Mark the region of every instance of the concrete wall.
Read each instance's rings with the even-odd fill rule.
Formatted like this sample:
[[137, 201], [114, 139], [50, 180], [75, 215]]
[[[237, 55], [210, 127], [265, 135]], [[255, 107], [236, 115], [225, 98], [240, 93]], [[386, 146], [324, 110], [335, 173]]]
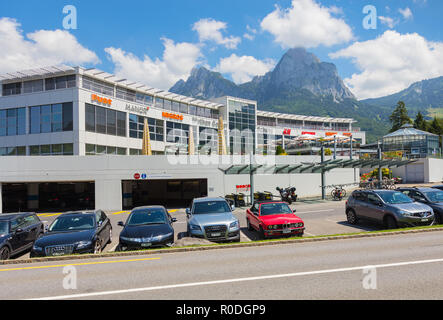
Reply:
[[[29, 157], [0, 157], [0, 183], [67, 182], [95, 181], [95, 189], [96, 207], [105, 210], [122, 210], [122, 180], [134, 180], [134, 173], [147, 174], [147, 180], [170, 179], [208, 179], [208, 196], [223, 196], [230, 193], [236, 192], [236, 185], [249, 184], [249, 175], [225, 175], [221, 169], [227, 169], [233, 162], [230, 156], [217, 157], [220, 163], [203, 165], [199, 160], [199, 156], [184, 157], [188, 164], [174, 163], [173, 159], [166, 156], [153, 156], [149, 157], [139, 156], [65, 156]], [[298, 194], [302, 197], [321, 196], [321, 178], [319, 173], [311, 174], [282, 174], [276, 175], [263, 172], [258, 172], [254, 179], [256, 191], [271, 191], [277, 195], [276, 187], [296, 186]], [[326, 174], [326, 185], [337, 184], [354, 183], [354, 178], [354, 169], [336, 169]], [[319, 156], [278, 156], [265, 158], [268, 165], [277, 164], [295, 164], [303, 162], [320, 162]], [[236, 164], [244, 164], [248, 162], [248, 157], [237, 158]], [[355, 175], [358, 181], [359, 173], [357, 168]]]

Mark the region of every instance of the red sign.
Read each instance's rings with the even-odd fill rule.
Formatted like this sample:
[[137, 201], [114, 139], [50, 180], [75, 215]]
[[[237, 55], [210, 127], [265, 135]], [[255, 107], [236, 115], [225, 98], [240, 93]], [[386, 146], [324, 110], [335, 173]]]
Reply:
[[344, 136], [348, 136], [348, 137], [352, 136], [352, 133], [343, 133]]
[[135, 173], [134, 176], [135, 179], [138, 180], [140, 179], [140, 174], [139, 173]]
[[334, 136], [338, 134], [337, 132], [326, 132], [325, 135], [328, 136]]
[[291, 129], [284, 129], [283, 131], [283, 135], [290, 135], [291, 133]]
[[305, 135], [316, 135], [316, 133], [314, 132], [310, 132], [304, 131], [300, 134]]

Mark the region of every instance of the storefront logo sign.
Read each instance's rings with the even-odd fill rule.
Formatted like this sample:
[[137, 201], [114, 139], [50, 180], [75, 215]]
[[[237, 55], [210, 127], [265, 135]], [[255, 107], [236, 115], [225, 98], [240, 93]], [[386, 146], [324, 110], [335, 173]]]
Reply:
[[141, 113], [139, 114], [144, 114], [146, 115], [150, 108], [151, 107], [142, 107], [129, 104], [126, 104], [126, 110], [132, 112]]
[[165, 118], [173, 119], [182, 121], [183, 119], [183, 115], [170, 113], [166, 112], [162, 112], [162, 116]]
[[305, 135], [316, 135], [316, 133], [314, 132], [310, 132], [304, 131], [300, 134]]
[[290, 135], [291, 133], [291, 129], [284, 129], [283, 131], [283, 135]]
[[106, 104], [110, 106], [111, 106], [112, 102], [112, 100], [111, 99], [107, 99], [99, 96], [95, 94], [92, 94], [91, 97], [91, 101], [95, 101], [99, 103]]

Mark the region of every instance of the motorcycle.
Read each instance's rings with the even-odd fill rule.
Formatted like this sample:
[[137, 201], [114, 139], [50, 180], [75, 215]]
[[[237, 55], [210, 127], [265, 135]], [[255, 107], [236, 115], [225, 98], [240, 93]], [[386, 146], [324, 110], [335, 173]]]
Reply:
[[293, 202], [296, 202], [297, 201], [297, 197], [298, 197], [295, 191], [297, 190], [295, 189], [297, 188], [293, 187], [289, 189], [290, 191], [290, 195]]
[[289, 204], [293, 203], [292, 202], [291, 194], [290, 193], [289, 188], [284, 189], [277, 187], [276, 190], [279, 191], [282, 201], [287, 202]]

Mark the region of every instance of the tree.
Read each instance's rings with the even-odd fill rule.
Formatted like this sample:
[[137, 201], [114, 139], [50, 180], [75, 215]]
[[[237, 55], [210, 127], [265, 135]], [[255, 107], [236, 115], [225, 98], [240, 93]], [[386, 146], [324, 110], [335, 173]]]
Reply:
[[286, 151], [281, 147], [283, 146], [278, 145], [276, 149], [276, 155], [287, 155]]
[[395, 109], [391, 115], [389, 119], [392, 124], [392, 128], [391, 128], [390, 132], [393, 132], [398, 130], [405, 124], [412, 124], [412, 120], [409, 118], [407, 110], [404, 102], [403, 101], [399, 101]]
[[420, 111], [418, 113], [414, 121], [414, 128], [418, 129], [419, 130], [426, 131], [428, 127], [427, 122], [424, 118]]
[[429, 127], [429, 132], [432, 133], [439, 135], [442, 135], [443, 133], [443, 128], [440, 123], [436, 117], [434, 117], [434, 118], [430, 124]]

